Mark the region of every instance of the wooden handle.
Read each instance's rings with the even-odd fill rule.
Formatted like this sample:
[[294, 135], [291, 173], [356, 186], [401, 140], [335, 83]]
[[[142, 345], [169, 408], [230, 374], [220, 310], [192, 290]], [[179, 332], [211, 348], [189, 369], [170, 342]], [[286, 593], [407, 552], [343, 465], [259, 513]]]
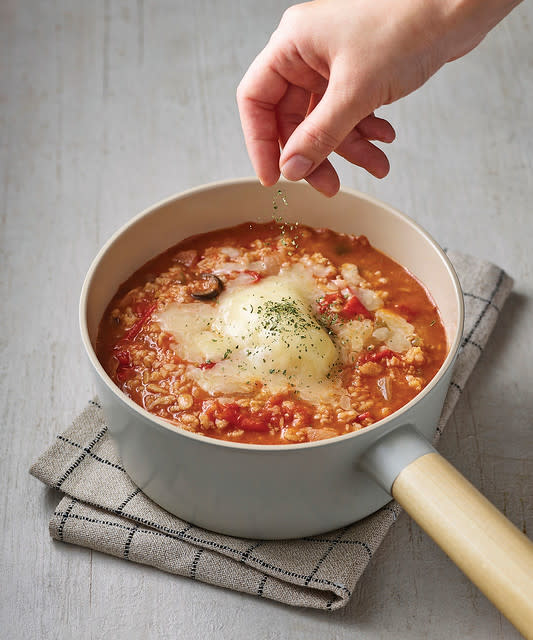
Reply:
[[533, 638], [533, 543], [510, 522], [451, 465], [437, 453], [429, 453], [417, 459], [400, 472], [392, 487], [392, 494], [397, 501], [446, 553], [454, 562], [526, 638]]

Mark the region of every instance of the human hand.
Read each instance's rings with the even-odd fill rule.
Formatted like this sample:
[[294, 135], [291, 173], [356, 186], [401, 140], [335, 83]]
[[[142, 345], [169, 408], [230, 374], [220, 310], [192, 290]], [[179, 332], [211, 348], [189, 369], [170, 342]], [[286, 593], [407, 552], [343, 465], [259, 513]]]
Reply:
[[334, 195], [340, 187], [338, 175], [327, 157], [333, 151], [379, 178], [386, 176], [390, 168], [387, 157], [371, 140], [389, 143], [395, 139], [394, 129], [387, 121], [373, 116], [375, 110], [416, 90], [447, 61], [461, 56], [479, 43], [487, 32], [517, 3], [509, 0], [328, 0], [317, 0], [288, 8], [266, 47], [253, 62], [239, 85], [237, 99], [248, 152], [257, 175], [264, 185], [274, 185], [281, 173], [289, 180], [305, 179], [315, 188], [328, 196]]

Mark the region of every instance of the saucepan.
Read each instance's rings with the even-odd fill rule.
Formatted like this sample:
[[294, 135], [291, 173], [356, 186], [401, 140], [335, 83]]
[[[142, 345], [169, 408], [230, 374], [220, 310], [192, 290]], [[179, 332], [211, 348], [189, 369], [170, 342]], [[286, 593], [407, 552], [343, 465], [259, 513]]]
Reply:
[[272, 446], [226, 442], [181, 430], [141, 408], [116, 387], [96, 358], [94, 346], [102, 313], [121, 284], [145, 262], [190, 235], [250, 221], [270, 221], [277, 188], [266, 189], [253, 179], [240, 179], [201, 186], [168, 199], [142, 212], [118, 231], [100, 251], [89, 270], [81, 293], [80, 318], [82, 339], [94, 371], [103, 410], [127, 472], [143, 492], [168, 511], [196, 525], [225, 534], [251, 538], [274, 539], [308, 536], [341, 527], [374, 513], [394, 497], [489, 598], [525, 635], [533, 630], [533, 544], [433, 449], [431, 443], [441, 411], [462, 337], [463, 299], [459, 281], [449, 260], [434, 240], [412, 220], [390, 207], [361, 193], [345, 189], [329, 201], [303, 183], [283, 183], [287, 204], [281, 212], [285, 220], [369, 237], [371, 244], [404, 266], [426, 286], [440, 310], [448, 340], [448, 355], [435, 377], [412, 401], [388, 417], [360, 431], [317, 442]]

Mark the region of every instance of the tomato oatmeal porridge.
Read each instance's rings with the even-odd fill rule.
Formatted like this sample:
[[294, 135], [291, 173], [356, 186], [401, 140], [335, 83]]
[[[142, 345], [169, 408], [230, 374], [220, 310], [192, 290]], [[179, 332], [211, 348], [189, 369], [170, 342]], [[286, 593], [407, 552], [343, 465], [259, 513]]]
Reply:
[[423, 286], [405, 269], [372, 247], [366, 238], [295, 224], [273, 222], [265, 224], [249, 223], [188, 238], [146, 264], [118, 289], [100, 324], [97, 345], [98, 357], [115, 384], [141, 407], [183, 429], [227, 441], [260, 444], [293, 444], [329, 438], [359, 430], [393, 413], [417, 395], [435, 375], [447, 355], [446, 335], [436, 306]]

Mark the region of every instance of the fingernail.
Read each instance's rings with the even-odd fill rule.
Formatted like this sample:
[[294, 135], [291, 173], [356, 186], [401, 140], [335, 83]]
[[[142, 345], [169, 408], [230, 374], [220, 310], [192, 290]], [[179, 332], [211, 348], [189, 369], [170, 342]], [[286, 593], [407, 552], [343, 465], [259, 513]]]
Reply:
[[312, 160], [300, 155], [294, 155], [287, 160], [281, 167], [281, 170], [285, 178], [292, 181], [296, 181], [302, 179], [307, 175], [313, 164]]

